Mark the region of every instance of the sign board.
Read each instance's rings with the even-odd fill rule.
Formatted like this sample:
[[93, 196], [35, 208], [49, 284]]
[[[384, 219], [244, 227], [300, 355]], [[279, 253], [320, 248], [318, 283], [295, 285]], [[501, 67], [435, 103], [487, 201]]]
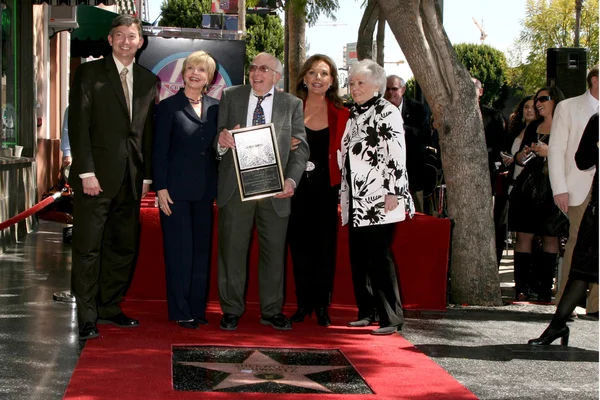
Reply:
[[204, 50], [212, 56], [217, 63], [217, 70], [214, 78], [210, 85], [208, 95], [219, 100], [223, 90], [227, 87], [242, 84], [244, 75], [245, 41], [239, 40], [220, 40], [168, 37], [151, 37], [146, 37], [147, 44], [142, 49], [137, 62], [157, 75], [159, 79], [159, 101], [176, 93], [183, 87], [183, 80], [181, 73], [183, 62], [190, 53], [199, 50]]

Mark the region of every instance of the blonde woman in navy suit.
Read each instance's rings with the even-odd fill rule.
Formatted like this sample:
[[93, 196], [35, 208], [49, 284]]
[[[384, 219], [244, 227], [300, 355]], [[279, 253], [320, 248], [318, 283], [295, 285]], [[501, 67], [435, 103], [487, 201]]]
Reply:
[[160, 102], [156, 112], [156, 129], [153, 152], [153, 168], [154, 186], [157, 191], [164, 247], [169, 319], [177, 321], [184, 328], [195, 329], [201, 324], [206, 324], [205, 313], [207, 298], [208, 274], [210, 263], [210, 244], [213, 201], [216, 195], [217, 179], [216, 157], [212, 145], [216, 136], [219, 101], [206, 95], [208, 85], [213, 79], [216, 68], [215, 60], [204, 51], [195, 51], [184, 60], [182, 72], [185, 87], [176, 94]]

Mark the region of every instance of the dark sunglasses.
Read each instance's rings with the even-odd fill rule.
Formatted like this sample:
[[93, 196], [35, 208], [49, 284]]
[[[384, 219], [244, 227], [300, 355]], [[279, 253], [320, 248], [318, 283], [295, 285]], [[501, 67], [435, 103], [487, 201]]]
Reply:
[[536, 98], [535, 102], [539, 102], [544, 103], [550, 100], [552, 100], [552, 97], [550, 96], [541, 96], [537, 98]]
[[263, 73], [267, 73], [274, 70], [266, 65], [260, 65], [260, 66], [253, 64], [252, 63], [249, 67], [249, 71], [252, 72], [256, 72], [254, 71], [258, 70]]

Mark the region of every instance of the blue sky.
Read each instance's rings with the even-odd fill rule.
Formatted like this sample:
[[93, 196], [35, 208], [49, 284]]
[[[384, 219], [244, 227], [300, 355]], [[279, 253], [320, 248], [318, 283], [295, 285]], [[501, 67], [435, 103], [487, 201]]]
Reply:
[[[473, 17], [483, 24], [483, 28], [488, 35], [484, 43], [506, 52], [518, 36], [521, 30], [520, 23], [524, 17], [526, 0], [444, 0], [444, 24], [448, 37], [453, 44], [462, 43], [480, 43], [480, 33], [473, 21]], [[336, 13], [336, 25], [332, 25], [333, 21], [322, 17], [315, 27], [307, 28], [308, 55], [318, 53], [330, 55], [340, 67], [343, 60], [343, 48], [346, 43], [355, 42], [359, 25], [363, 12], [361, 8], [362, 0], [339, 0], [340, 8]], [[389, 27], [386, 30], [385, 53], [385, 62], [393, 62], [405, 59]], [[400, 75], [406, 79], [413, 75], [406, 61], [403, 65], [386, 64], [386, 72]], [[150, 21], [154, 20], [160, 12], [160, 5], [163, 0], [149, 0], [149, 9]]]

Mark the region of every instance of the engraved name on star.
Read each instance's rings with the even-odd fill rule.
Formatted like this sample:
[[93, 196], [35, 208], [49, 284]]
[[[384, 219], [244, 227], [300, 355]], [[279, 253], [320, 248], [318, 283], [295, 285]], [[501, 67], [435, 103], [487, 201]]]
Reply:
[[306, 375], [325, 371], [348, 368], [347, 366], [286, 365], [278, 362], [259, 351], [254, 351], [248, 358], [241, 363], [220, 363], [198, 362], [178, 362], [178, 364], [193, 366], [229, 373], [230, 375], [212, 389], [217, 390], [269, 382], [311, 389], [324, 392], [332, 392], [328, 388], [310, 379]]

